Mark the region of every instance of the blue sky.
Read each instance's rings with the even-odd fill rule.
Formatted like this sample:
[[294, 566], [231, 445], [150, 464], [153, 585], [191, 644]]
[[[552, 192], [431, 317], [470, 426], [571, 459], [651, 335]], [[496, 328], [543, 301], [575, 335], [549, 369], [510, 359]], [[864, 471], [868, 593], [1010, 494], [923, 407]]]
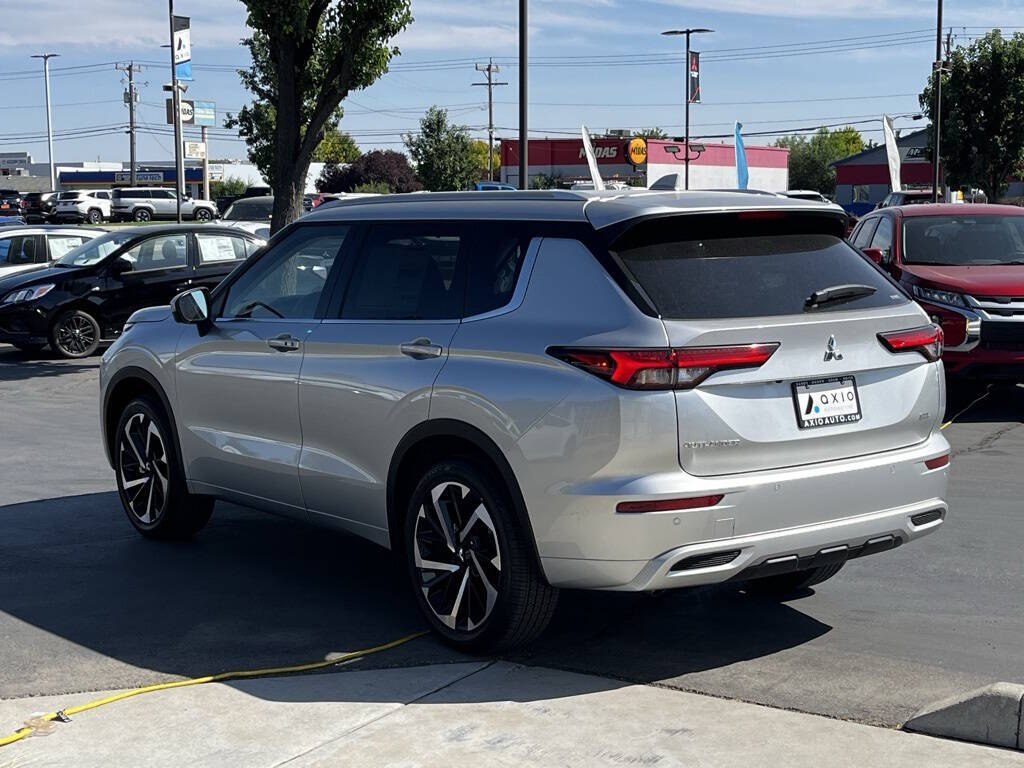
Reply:
[[[735, 119], [749, 131], [872, 120], [882, 113], [903, 114], [918, 111], [917, 98], [934, 54], [935, 3], [929, 0], [531, 0], [531, 58], [542, 59], [531, 70], [531, 136], [576, 132], [583, 121], [593, 130], [659, 125], [674, 135], [683, 133], [681, 39], [659, 36], [666, 27], [712, 27], [716, 33], [694, 38], [694, 48], [704, 52], [702, 87], [704, 102], [691, 110], [693, 136], [729, 133]], [[58, 52], [51, 83], [55, 131], [95, 128], [95, 136], [55, 140], [56, 161], [128, 159], [128, 137], [113, 130], [127, 119], [127, 108], [121, 103], [122, 77], [112, 63], [132, 59], [155, 62], [137, 76], [142, 84], [140, 122], [158, 132], [139, 134], [139, 160], [170, 158], [174, 141], [166, 135], [161, 84], [168, 80], [167, 50], [160, 48], [167, 35], [166, 4], [160, 0], [34, 0], [30, 3], [0, 0], [6, 22], [0, 29], [0, 151], [29, 150], [38, 162], [46, 159], [46, 143], [29, 137], [45, 134], [41, 64], [31, 53]], [[514, 61], [517, 50], [517, 0], [413, 0], [414, 24], [395, 41], [402, 51], [394, 70], [366, 90], [351, 94], [342, 124], [364, 148], [401, 148], [401, 132], [415, 129], [420, 115], [430, 104], [450, 105], [452, 118], [479, 131], [486, 123], [486, 89], [469, 85], [480, 80], [469, 59]], [[217, 101], [219, 118], [249, 99], [230, 66], [246, 63], [244, 13], [240, 0], [176, 0], [176, 13], [192, 16], [193, 61], [199, 68], [188, 97]], [[993, 26], [1024, 29], [1024, 0], [946, 0], [944, 21], [961, 43]], [[504, 136], [516, 136], [518, 70], [508, 65], [499, 76], [510, 85], [495, 89], [495, 122]], [[870, 36], [872, 40], [828, 44], [832, 52], [759, 58], [722, 49], [762, 49], [756, 53], [792, 53], [784, 46]], [[225, 137], [211, 141], [211, 156], [244, 159], [245, 143]], [[880, 139], [877, 122], [859, 124], [866, 138]], [[774, 136], [748, 138], [747, 144], [770, 143]], [[577, 57], [610, 57], [580, 66]], [[639, 65], [617, 56], [648, 56]], [[904, 118], [903, 126], [921, 126]], [[61, 67], [84, 67], [62, 73]], [[665, 62], [659, 54], [677, 56]]]

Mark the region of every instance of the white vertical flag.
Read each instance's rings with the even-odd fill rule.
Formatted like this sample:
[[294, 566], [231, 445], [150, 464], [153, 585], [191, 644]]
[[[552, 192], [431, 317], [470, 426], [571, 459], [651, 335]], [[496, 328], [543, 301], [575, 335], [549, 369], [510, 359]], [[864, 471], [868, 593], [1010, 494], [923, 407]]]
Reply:
[[595, 190], [600, 191], [606, 189], [601, 176], [589, 133], [585, 125], [581, 125], [582, 139], [589, 168]]
[[902, 189], [900, 173], [901, 163], [900, 156], [893, 127], [893, 123], [892, 118], [887, 115], [883, 115], [883, 131], [890, 178], [891, 191], [899, 191]]

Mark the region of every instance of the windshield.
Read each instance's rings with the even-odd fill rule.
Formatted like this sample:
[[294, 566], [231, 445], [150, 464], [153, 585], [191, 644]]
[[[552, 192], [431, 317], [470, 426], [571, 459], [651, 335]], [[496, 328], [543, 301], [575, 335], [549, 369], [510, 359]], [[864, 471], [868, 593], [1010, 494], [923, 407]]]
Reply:
[[226, 212], [223, 218], [229, 221], [266, 221], [272, 216], [273, 200], [240, 200], [233, 203]]
[[122, 245], [134, 237], [135, 233], [119, 232], [113, 232], [101, 236], [86, 243], [70, 251], [55, 262], [57, 265], [78, 267], [94, 265], [102, 260]]
[[58, 200], [62, 201], [79, 199], [85, 193], [79, 192], [64, 192], [59, 194]]
[[972, 266], [1024, 264], [1024, 216], [992, 215], [971, 216], [966, 211], [964, 215], [946, 216], [906, 217], [903, 224], [903, 261], [907, 264], [958, 266]]

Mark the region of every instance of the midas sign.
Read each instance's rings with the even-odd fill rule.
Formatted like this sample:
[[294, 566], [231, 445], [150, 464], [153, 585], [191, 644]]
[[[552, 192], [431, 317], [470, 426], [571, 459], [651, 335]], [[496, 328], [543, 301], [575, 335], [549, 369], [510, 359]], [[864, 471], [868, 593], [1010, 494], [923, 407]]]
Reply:
[[646, 162], [647, 156], [647, 143], [645, 139], [641, 137], [631, 139], [627, 146], [627, 153], [630, 161], [634, 166], [638, 166]]
[[[618, 147], [614, 146], [595, 146], [594, 149], [595, 159], [614, 159], [618, 157]], [[579, 158], [581, 159], [585, 158], [586, 154], [585, 148], [581, 147], [579, 151]]]

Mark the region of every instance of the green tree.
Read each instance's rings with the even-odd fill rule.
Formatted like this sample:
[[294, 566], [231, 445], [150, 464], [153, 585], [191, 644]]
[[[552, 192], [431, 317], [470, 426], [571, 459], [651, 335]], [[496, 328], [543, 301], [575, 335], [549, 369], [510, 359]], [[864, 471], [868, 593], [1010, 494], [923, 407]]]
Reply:
[[[997, 200], [1005, 193], [1009, 178], [1024, 169], [1024, 33], [1017, 33], [1007, 40], [997, 28], [967, 47], [958, 47], [951, 52], [947, 74], [942, 77], [941, 157], [945, 183], [954, 187], [969, 186], [983, 188], [990, 200]], [[919, 98], [922, 109], [930, 120], [934, 119], [933, 74]]]
[[324, 137], [312, 155], [312, 162], [318, 162], [340, 164], [352, 163], [359, 158], [362, 154], [354, 139], [347, 133], [334, 128], [326, 131]]
[[[488, 144], [485, 140], [475, 139], [471, 141], [471, 152], [475, 169], [475, 175], [477, 180], [489, 179], [487, 157], [488, 159]], [[500, 166], [500, 154], [496, 146], [492, 153], [493, 176], [496, 180], [499, 176]]]
[[664, 130], [658, 127], [653, 127], [639, 130], [634, 133], [634, 137], [642, 137], [646, 139], [667, 139], [668, 135]]
[[817, 191], [830, 196], [835, 192], [835, 172], [832, 163], [861, 151], [865, 145], [859, 132], [850, 126], [836, 130], [821, 129], [809, 137], [798, 135], [783, 137], [775, 142], [775, 146], [788, 148], [790, 152], [789, 157], [789, 188], [794, 189], [808, 189]]
[[404, 139], [410, 155], [415, 163], [417, 175], [429, 191], [455, 190], [464, 189], [473, 181], [477, 171], [468, 127], [449, 123], [446, 110], [433, 105], [420, 121], [420, 135], [407, 134]]
[[386, 183], [378, 181], [374, 182], [369, 182], [357, 185], [351, 190], [355, 193], [365, 193], [386, 194], [390, 194], [392, 190]]
[[243, 179], [232, 176], [227, 176], [222, 180], [210, 182], [210, 193], [212, 198], [222, 197], [239, 196], [243, 194], [247, 188], [247, 184]]
[[409, 0], [242, 0], [248, 11], [247, 23], [254, 33], [243, 41], [251, 53], [252, 67], [238, 71], [243, 84], [255, 97], [253, 102], [227, 121], [247, 140], [250, 157], [268, 180], [275, 195], [271, 230], [276, 231], [300, 216], [308, 165], [326, 130], [335, 128], [341, 116], [339, 104], [350, 92], [366, 88], [386, 72], [391, 58], [400, 52], [389, 42], [412, 22]]
[[422, 184], [418, 181], [405, 154], [391, 150], [377, 150], [366, 153], [345, 167], [330, 163], [325, 165], [316, 183], [317, 189], [322, 192], [355, 192], [358, 187], [369, 184], [382, 184], [391, 192], [404, 193], [422, 190]]

